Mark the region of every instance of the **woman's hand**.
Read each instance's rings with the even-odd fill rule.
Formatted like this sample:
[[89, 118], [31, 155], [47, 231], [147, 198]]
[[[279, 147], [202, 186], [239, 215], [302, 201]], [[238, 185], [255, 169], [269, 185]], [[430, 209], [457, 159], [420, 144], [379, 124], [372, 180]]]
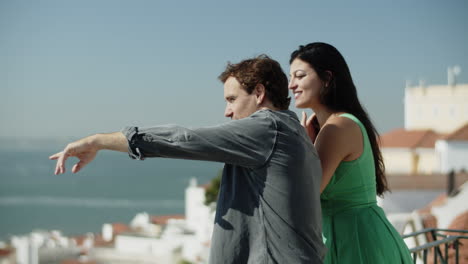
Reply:
[[313, 114], [308, 118], [307, 119], [307, 115], [303, 110], [302, 114], [301, 125], [305, 128], [308, 135], [312, 142], [313, 143], [315, 143], [316, 137], [320, 130], [320, 126], [318, 122], [317, 118], [315, 114]]

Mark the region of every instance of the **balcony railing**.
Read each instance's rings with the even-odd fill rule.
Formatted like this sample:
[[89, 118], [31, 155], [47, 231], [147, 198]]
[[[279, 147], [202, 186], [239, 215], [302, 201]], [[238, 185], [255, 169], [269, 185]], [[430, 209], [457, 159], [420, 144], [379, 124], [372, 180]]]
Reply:
[[[412, 254], [414, 263], [418, 263], [418, 258], [421, 259], [424, 264], [428, 263], [428, 257], [433, 257], [433, 263], [449, 264], [449, 248], [452, 248], [455, 252], [453, 259], [456, 264], [463, 264], [459, 262], [459, 249], [461, 244], [460, 240], [468, 239], [468, 230], [441, 229], [433, 228], [428, 228], [412, 233], [403, 235], [402, 238], [414, 238], [417, 246], [409, 250]], [[418, 246], [418, 236], [425, 235], [428, 239], [433, 241]], [[461, 233], [465, 235], [450, 235], [446, 233]]]

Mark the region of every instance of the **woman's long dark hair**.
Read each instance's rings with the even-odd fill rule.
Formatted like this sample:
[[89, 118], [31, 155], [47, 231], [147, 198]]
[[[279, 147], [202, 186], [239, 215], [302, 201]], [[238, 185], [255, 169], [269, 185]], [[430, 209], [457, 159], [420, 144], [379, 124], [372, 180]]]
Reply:
[[353, 82], [348, 66], [343, 57], [337, 49], [329, 44], [319, 42], [315, 42], [300, 47], [291, 54], [290, 64], [297, 58], [309, 64], [315, 70], [322, 81], [328, 82], [328, 85], [321, 90], [319, 96], [319, 101], [333, 111], [338, 112], [346, 112], [354, 115], [362, 122], [367, 132], [373, 153], [376, 178], [376, 191], [379, 196], [382, 196], [384, 192], [389, 190], [385, 174], [385, 168], [378, 142], [379, 138], [379, 134], [373, 125], [367, 113], [359, 101], [357, 94], [356, 88]]

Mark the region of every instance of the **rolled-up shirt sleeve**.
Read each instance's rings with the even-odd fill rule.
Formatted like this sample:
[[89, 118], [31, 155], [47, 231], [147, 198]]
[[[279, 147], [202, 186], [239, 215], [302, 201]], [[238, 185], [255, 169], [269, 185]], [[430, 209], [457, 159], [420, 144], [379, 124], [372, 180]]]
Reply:
[[231, 121], [220, 125], [209, 127], [191, 129], [175, 125], [167, 125], [144, 128], [134, 127], [127, 127], [122, 130], [128, 141], [130, 157], [142, 160], [148, 157], [157, 157], [200, 160], [220, 162], [247, 167], [257, 167], [262, 166], [267, 162], [271, 155], [276, 143], [278, 134], [276, 122], [268, 110], [257, 111], [257, 112], [246, 118]]

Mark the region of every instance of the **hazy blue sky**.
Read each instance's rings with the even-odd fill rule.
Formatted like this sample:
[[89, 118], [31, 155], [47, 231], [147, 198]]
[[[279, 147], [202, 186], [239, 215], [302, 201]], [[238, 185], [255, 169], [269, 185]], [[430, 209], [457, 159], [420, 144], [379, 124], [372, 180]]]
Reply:
[[285, 72], [289, 71], [288, 59], [290, 54], [298, 45], [316, 41], [330, 42], [341, 51], [348, 62], [362, 102], [366, 107], [380, 132], [403, 126], [403, 96], [406, 79], [416, 84], [420, 78], [428, 84], [445, 84], [447, 80], [447, 66], [460, 65], [462, 69], [459, 82], [468, 83], [468, 1], [415, 1], [218, 1], [118, 1], [114, 0], [70, 1], [4, 1], [0, 5], [0, 136], [27, 137], [77, 137], [99, 132], [117, 131], [126, 125], [149, 125], [173, 123], [189, 126], [205, 126], [225, 121], [222, 84], [216, 79], [228, 61], [235, 62], [264, 52], [280, 62]]

